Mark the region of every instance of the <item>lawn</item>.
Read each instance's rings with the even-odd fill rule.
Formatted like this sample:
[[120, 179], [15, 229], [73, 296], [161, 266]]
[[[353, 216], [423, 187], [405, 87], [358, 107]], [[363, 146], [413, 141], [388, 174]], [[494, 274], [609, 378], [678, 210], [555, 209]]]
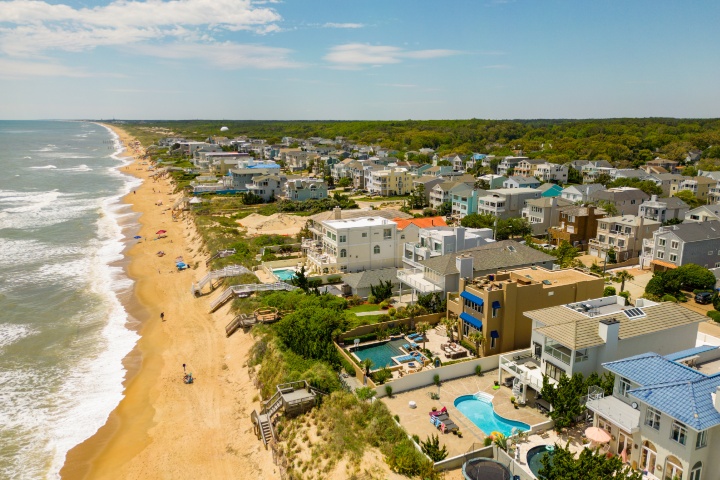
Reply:
[[362, 202], [367, 202], [390, 201], [401, 201], [408, 200], [410, 196], [399, 196], [385, 197], [381, 196], [363, 197], [353, 197], [354, 200]]
[[379, 305], [373, 304], [363, 304], [348, 309], [347, 311], [352, 313], [365, 312], [377, 311], [381, 309], [380, 308]]

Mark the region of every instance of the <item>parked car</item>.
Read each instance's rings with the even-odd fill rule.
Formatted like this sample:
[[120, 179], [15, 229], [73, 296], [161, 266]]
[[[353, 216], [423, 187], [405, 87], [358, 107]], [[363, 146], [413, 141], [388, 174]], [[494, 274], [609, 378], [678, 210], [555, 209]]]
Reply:
[[702, 292], [695, 295], [695, 302], [699, 304], [708, 304], [712, 302], [713, 293], [711, 292]]

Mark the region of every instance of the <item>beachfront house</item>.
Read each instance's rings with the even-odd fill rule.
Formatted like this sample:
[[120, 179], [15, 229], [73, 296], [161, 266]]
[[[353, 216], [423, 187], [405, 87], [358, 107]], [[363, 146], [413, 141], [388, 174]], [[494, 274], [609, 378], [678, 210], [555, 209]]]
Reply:
[[303, 201], [313, 199], [323, 199], [328, 197], [328, 188], [326, 182], [320, 179], [308, 179], [291, 179], [285, 183], [285, 187], [283, 193], [278, 197], [284, 199], [296, 201]]
[[419, 293], [424, 294], [436, 292], [458, 292], [460, 278], [473, 278], [480, 276], [497, 273], [499, 270], [535, 266], [552, 269], [554, 262], [554, 257], [512, 240], [504, 240], [468, 249], [458, 253], [454, 253], [436, 256], [416, 263], [420, 266], [398, 270], [398, 277], [401, 282], [401, 289], [410, 289], [414, 296]]
[[635, 306], [627, 305], [624, 297], [609, 296], [528, 311], [524, 314], [533, 322], [530, 348], [500, 358], [500, 381], [504, 375], [514, 376], [513, 385], [526, 397], [528, 387], [538, 392], [542, 387], [542, 376], [546, 375], [553, 384], [563, 375], [570, 377], [577, 372], [587, 376], [594, 372], [601, 373], [603, 363], [623, 358], [653, 349], [662, 354], [668, 354], [680, 349], [695, 347], [699, 324], [705, 321], [705, 316], [672, 302], [657, 303], [644, 299], [638, 299]]
[[549, 270], [538, 267], [527, 267], [478, 277], [470, 281], [460, 278], [459, 293], [448, 294], [448, 317], [457, 319], [460, 338], [465, 338], [474, 331], [480, 331], [486, 339], [483, 349], [483, 356], [494, 355], [527, 347], [530, 343], [532, 328], [531, 321], [524, 313], [542, 307], [549, 307], [591, 299], [602, 295], [604, 284], [603, 278], [572, 269], [560, 270]]
[[273, 201], [276, 197], [282, 195], [287, 178], [286, 175], [278, 173], [270, 173], [253, 177], [252, 182], [246, 185], [247, 191], [260, 197], [265, 202]]
[[[645, 343], [646, 352], [603, 363], [604, 368], [615, 375], [614, 391], [611, 396], [604, 396], [602, 391], [593, 392], [585, 405], [593, 415], [593, 425], [607, 431], [610, 437], [607, 452], [619, 456], [629, 465], [644, 472], [647, 479], [696, 480], [715, 479], [720, 469], [720, 376], [717, 372], [720, 366], [720, 348], [710, 345], [693, 346], [671, 354], [656, 353], [662, 344], [649, 345]], [[669, 347], [683, 348], [670, 340]]]

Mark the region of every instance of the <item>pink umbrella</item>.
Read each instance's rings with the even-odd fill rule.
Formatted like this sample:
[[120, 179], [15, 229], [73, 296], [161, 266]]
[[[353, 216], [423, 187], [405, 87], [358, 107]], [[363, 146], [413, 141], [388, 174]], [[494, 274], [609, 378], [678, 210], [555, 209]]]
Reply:
[[590, 427], [585, 430], [585, 436], [593, 442], [600, 443], [606, 443], [610, 441], [611, 437], [609, 433], [603, 429], [596, 427]]

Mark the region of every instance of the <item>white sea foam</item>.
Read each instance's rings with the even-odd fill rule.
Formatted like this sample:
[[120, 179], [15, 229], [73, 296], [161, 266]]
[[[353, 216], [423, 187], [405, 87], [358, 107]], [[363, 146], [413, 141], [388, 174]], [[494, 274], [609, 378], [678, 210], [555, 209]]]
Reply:
[[83, 164], [73, 167], [72, 167], [60, 169], [61, 171], [76, 172], [85, 172], [92, 171], [92, 167], [91, 169], [88, 165]]
[[8, 324], [0, 324], [0, 349], [1, 349], [35, 333], [35, 330], [26, 325]]
[[57, 167], [53, 165], [47, 165], [43, 166], [35, 166], [29, 167], [27, 168], [39, 170], [40, 169], [56, 169]]

